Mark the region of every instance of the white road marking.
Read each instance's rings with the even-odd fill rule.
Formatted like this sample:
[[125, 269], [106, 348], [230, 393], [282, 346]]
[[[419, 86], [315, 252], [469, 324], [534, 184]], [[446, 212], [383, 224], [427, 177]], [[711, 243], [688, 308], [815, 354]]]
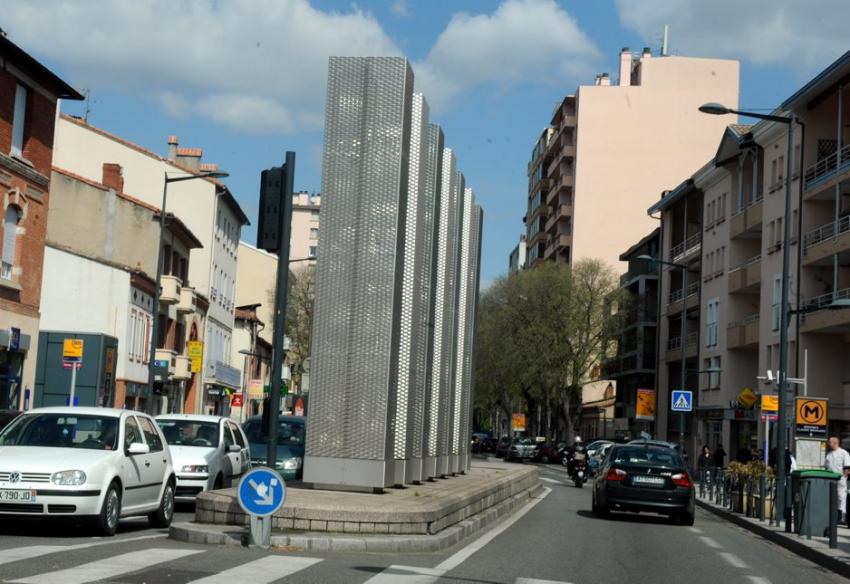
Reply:
[[722, 549], [722, 545], [720, 545], [717, 541], [712, 538], [705, 536], [700, 536], [700, 540], [709, 547], [716, 549]]
[[694, 533], [701, 534], [704, 532], [700, 529], [695, 527], [690, 527], [689, 530]]
[[515, 584], [570, 584], [570, 583], [562, 581], [545, 580], [533, 578], [518, 578], [515, 580]]
[[112, 544], [157, 538], [164, 538], [167, 534], [157, 534], [124, 539], [112, 538], [108, 540], [99, 540], [88, 543], [65, 545], [42, 545], [18, 547], [4, 550], [0, 550], [0, 565], [9, 563], [25, 559], [30, 559], [49, 554]]
[[744, 561], [737, 556], [729, 552], [719, 552], [719, 555], [728, 563], [732, 566], [736, 568], [744, 569], [748, 569], [750, 567]]
[[560, 484], [562, 485], [567, 484], [562, 481], [557, 480], [544, 477], [539, 477], [539, 480], [544, 481], [550, 483]]
[[393, 565], [368, 580], [364, 584], [432, 584], [438, 581], [443, 575], [459, 566], [472, 555], [510, 527], [525, 515], [544, 498], [551, 493], [551, 489], [544, 487], [541, 495], [526, 504], [509, 519], [448, 558], [433, 569], [428, 568]]
[[270, 555], [197, 580], [193, 580], [190, 584], [231, 584], [235, 582], [250, 582], [254, 584], [267, 584], [279, 579], [296, 573], [322, 561], [322, 559], [296, 556]]
[[754, 584], [772, 584], [771, 581], [766, 578], [758, 576], [747, 576], [747, 579]]
[[155, 565], [199, 553], [203, 553], [203, 550], [152, 548], [123, 554], [84, 564], [71, 568], [47, 572], [33, 576], [12, 581], [21, 584], [52, 584], [58, 582], [65, 584], [81, 584], [103, 580], [111, 579], [117, 576], [142, 570]]

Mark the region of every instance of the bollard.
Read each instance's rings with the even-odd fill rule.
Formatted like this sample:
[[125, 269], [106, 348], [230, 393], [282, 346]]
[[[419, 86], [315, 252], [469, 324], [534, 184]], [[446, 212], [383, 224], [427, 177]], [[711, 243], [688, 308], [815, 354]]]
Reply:
[[765, 515], [765, 509], [766, 487], [766, 483], [765, 485], [766, 478], [763, 473], [760, 477], [759, 492], [760, 496], [759, 511], [759, 521], [764, 523]]
[[809, 501], [810, 485], [805, 482], [801, 484], [802, 504], [801, 506], [802, 510], [802, 516], [804, 523], [803, 531], [807, 539], [811, 540], [811, 517], [808, 509]]
[[785, 520], [785, 533], [792, 533], [792, 501], [791, 482], [786, 479], [785, 485], [778, 485], [778, 488], [784, 488], [786, 493], [785, 500], [785, 512], [784, 516]]
[[833, 549], [838, 548], [837, 536], [838, 516], [839, 512], [838, 505], [838, 498], [837, 481], [831, 481], [829, 485], [829, 525], [828, 529], [829, 543], [829, 547]]

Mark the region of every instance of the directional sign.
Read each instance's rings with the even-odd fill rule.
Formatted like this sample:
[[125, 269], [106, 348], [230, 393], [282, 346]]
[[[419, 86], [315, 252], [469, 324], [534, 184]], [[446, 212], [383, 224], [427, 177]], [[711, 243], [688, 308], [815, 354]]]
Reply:
[[63, 344], [63, 361], [70, 361], [74, 362], [81, 361], [83, 356], [83, 351], [84, 341], [81, 339], [72, 339], [64, 339]]
[[761, 411], [764, 413], [771, 412], [773, 413], [778, 412], [779, 404], [779, 396], [773, 395], [761, 395]]
[[245, 474], [240, 481], [237, 492], [239, 505], [247, 514], [262, 517], [270, 516], [281, 507], [285, 499], [286, 490], [282, 477], [274, 470], [264, 467], [257, 467]]
[[828, 410], [828, 400], [820, 398], [796, 397], [796, 431], [798, 436], [816, 437], [825, 438], [827, 434]]
[[671, 397], [671, 407], [672, 411], [685, 412], [692, 412], [692, 392], [688, 390], [673, 390]]

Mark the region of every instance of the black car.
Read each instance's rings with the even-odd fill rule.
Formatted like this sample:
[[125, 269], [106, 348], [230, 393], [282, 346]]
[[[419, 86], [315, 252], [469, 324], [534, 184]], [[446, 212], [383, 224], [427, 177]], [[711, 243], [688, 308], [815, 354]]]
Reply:
[[613, 445], [604, 460], [593, 484], [593, 512], [600, 517], [605, 517], [612, 511], [654, 512], [667, 515], [685, 525], [694, 525], [695, 493], [694, 486], [681, 457], [675, 450], [664, 446], [648, 444]]
[[510, 437], [502, 437], [496, 445], [495, 449], [495, 453], [496, 457], [501, 458], [506, 458], [510, 450], [511, 444], [512, 441]]

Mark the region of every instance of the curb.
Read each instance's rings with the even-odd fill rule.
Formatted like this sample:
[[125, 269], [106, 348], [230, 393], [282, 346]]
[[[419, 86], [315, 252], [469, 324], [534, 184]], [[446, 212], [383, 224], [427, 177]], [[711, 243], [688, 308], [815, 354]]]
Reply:
[[759, 523], [755, 523], [742, 516], [709, 503], [702, 501], [697, 498], [696, 502], [698, 506], [714, 514], [770, 541], [802, 557], [836, 573], [846, 578], [850, 578], [850, 564], [828, 553], [823, 552], [801, 541], [797, 541], [795, 536], [786, 535], [784, 531], [777, 531]]
[[[290, 535], [272, 534], [271, 546], [288, 546], [301, 548], [307, 551], [329, 551], [391, 553], [426, 553], [440, 551], [453, 546], [517, 510], [531, 499], [539, 495], [543, 488], [542, 484], [537, 484], [434, 535], [372, 536], [356, 536], [337, 534], [301, 532]], [[177, 541], [208, 545], [247, 546], [247, 530], [239, 526], [225, 526], [227, 530], [189, 522], [172, 524], [169, 530], [169, 538]]]

